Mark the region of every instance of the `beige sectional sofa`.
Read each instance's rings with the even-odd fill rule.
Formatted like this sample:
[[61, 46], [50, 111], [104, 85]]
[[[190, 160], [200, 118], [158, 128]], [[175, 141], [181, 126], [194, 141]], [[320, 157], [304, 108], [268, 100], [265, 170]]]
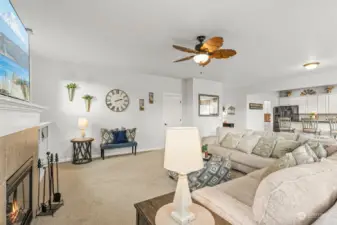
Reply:
[[[267, 168], [277, 160], [276, 158], [267, 158], [249, 153], [245, 153], [237, 149], [232, 149], [221, 147], [220, 143], [224, 135], [229, 130], [221, 128], [217, 131], [217, 136], [211, 137], [203, 138], [203, 144], [208, 144], [210, 153], [228, 156], [230, 153], [234, 169], [247, 173], [247, 175], [213, 187], [206, 187], [193, 192], [192, 197], [234, 225], [324, 225], [337, 224], [337, 153], [313, 163], [300, 165], [280, 170], [264, 177]], [[299, 140], [300, 134], [293, 134], [295, 136], [272, 133], [260, 133], [260, 136], [287, 136], [288, 139]], [[329, 139], [319, 139], [323, 142], [337, 145], [336, 141]], [[257, 135], [257, 132], [249, 131], [245, 131], [246, 135]], [[232, 129], [231, 133], [240, 132]], [[309, 139], [301, 136], [301, 139]]]

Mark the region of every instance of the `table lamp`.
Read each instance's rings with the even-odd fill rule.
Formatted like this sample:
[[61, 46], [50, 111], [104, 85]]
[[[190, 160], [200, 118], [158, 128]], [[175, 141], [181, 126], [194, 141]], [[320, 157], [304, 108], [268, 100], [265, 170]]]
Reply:
[[88, 126], [88, 120], [85, 118], [79, 118], [78, 121], [78, 126], [81, 131], [81, 137], [84, 138], [85, 136], [85, 130]]
[[168, 170], [178, 172], [179, 177], [173, 203], [168, 204], [159, 209], [156, 215], [156, 225], [184, 225], [188, 224], [195, 225], [214, 225], [214, 219], [209, 211], [199, 205], [192, 203], [191, 195], [189, 190], [187, 174], [199, 170], [203, 168], [203, 164], [200, 138], [198, 130], [196, 127], [173, 127], [167, 129], [166, 134], [164, 168]]

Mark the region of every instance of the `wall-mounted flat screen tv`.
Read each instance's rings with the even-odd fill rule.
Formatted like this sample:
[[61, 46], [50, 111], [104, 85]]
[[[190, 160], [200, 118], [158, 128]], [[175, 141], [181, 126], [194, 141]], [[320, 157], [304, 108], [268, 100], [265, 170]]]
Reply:
[[9, 0], [0, 0], [0, 94], [28, 101], [30, 97], [30, 91], [29, 56], [29, 39], [28, 34], [11, 3]]

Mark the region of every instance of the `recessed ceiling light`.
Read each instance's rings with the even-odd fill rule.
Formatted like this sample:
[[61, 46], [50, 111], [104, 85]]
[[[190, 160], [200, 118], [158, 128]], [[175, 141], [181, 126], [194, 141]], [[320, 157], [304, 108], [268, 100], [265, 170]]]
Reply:
[[303, 65], [307, 70], [312, 70], [317, 68], [320, 64], [319, 62], [310, 62], [312, 63], [307, 63]]

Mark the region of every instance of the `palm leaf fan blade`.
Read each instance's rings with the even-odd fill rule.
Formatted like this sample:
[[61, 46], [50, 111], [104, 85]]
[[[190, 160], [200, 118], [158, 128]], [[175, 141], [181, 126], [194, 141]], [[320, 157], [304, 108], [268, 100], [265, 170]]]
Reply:
[[189, 56], [173, 61], [174, 62], [180, 62], [189, 60], [193, 58], [195, 56], [193, 55]]
[[174, 48], [181, 51], [185, 52], [190, 53], [198, 54], [199, 52], [195, 50], [180, 46], [176, 45], [173, 45], [173, 49]]
[[202, 45], [201, 49], [202, 51], [213, 52], [219, 49], [223, 44], [223, 38], [221, 37], [214, 37], [209, 39]]
[[231, 49], [222, 49], [214, 51], [211, 55], [212, 58], [221, 59], [226, 59], [231, 57], [237, 54], [237, 52], [235, 50]]

